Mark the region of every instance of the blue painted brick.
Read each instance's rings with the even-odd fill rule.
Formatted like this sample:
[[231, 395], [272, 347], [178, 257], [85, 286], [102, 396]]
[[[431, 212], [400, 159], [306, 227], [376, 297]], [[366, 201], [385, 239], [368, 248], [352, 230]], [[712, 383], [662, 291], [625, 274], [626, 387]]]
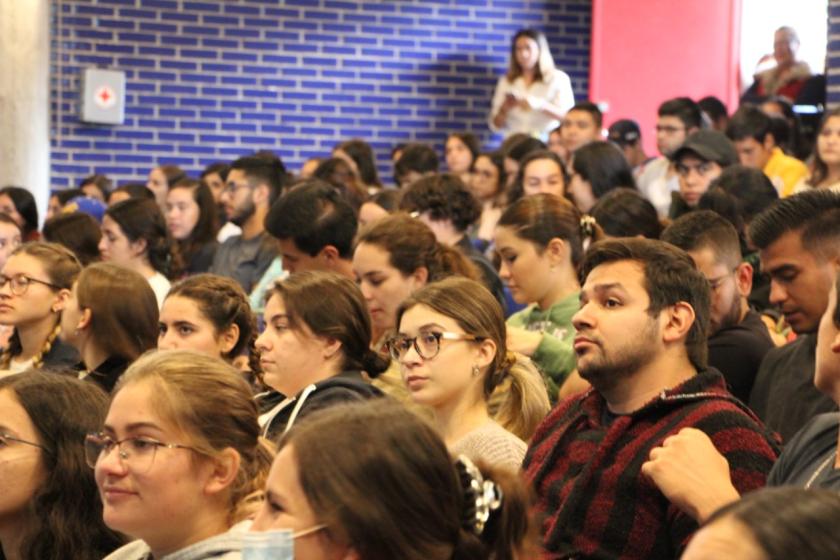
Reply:
[[199, 23], [199, 16], [198, 14], [179, 12], [169, 12], [164, 14], [163, 14], [162, 18], [168, 21], [178, 21], [188, 23]]
[[[101, 28], [131, 30], [135, 29], [135, 22], [132, 20], [114, 20], [106, 18], [99, 18], [97, 21], [97, 26]], [[63, 24], [68, 24], [66, 19]]]
[[174, 133], [162, 132], [158, 134], [158, 139], [164, 141], [183, 142], [195, 142], [195, 135], [187, 133]]
[[184, 10], [197, 11], [217, 12], [221, 9], [221, 5], [217, 2], [184, 2]]
[[219, 48], [224, 48], [237, 49], [239, 46], [239, 42], [235, 40], [226, 39], [222, 39], [203, 37], [201, 41], [202, 46], [206, 47]]
[[163, 35], [160, 41], [165, 44], [169, 44], [185, 46], [198, 46], [198, 39], [194, 37], [179, 36]]

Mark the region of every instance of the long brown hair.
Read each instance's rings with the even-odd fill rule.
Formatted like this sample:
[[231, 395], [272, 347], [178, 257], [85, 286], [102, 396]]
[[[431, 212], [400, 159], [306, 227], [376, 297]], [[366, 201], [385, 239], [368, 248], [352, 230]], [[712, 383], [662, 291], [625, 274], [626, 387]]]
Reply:
[[553, 58], [550, 51], [546, 37], [542, 32], [535, 29], [520, 29], [514, 36], [511, 41], [509, 67], [506, 76], [508, 81], [512, 82], [517, 78], [522, 75], [523, 71], [516, 58], [516, 43], [519, 38], [526, 37], [536, 42], [539, 48], [539, 57], [538, 62], [535, 68], [535, 79], [541, 81], [545, 81], [556, 68]]
[[146, 353], [130, 366], [119, 380], [114, 390], [114, 395], [130, 384], [146, 381], [156, 384], [157, 407], [166, 418], [180, 428], [192, 441], [192, 447], [210, 457], [228, 448], [234, 449], [241, 457], [240, 471], [230, 489], [230, 525], [247, 518], [254, 512], [254, 502], [262, 500], [262, 493], [273, 456], [272, 445], [260, 437], [257, 408], [250, 387], [237, 370], [221, 360], [194, 351], [182, 350], [163, 350]]
[[[301, 486], [318, 522], [326, 525], [325, 535], [334, 542], [353, 548], [361, 558], [399, 558], [405, 560], [461, 560], [531, 558], [534, 553], [534, 525], [529, 518], [529, 494], [518, 475], [512, 471], [491, 469], [479, 464], [482, 478], [495, 484], [503, 496], [498, 508], [492, 511], [483, 532], [474, 528], [476, 497], [463, 481], [464, 473], [452, 460], [445, 445], [432, 426], [398, 404], [381, 400], [337, 405], [314, 413], [301, 420], [281, 439], [280, 446], [290, 446], [298, 468]], [[345, 449], [352, 442], [352, 453]]]

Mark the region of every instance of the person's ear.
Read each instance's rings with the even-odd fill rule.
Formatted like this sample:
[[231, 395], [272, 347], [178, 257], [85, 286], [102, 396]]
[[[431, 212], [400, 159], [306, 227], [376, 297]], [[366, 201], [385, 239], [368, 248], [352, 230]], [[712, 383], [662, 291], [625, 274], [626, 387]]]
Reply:
[[269, 205], [270, 195], [270, 187], [264, 183], [260, 184], [253, 189], [252, 198], [254, 204], [259, 205], [261, 204], [267, 206]]
[[425, 286], [428, 282], [428, 278], [429, 274], [428, 268], [421, 266], [414, 270], [414, 271], [410, 276], [414, 283], [417, 288]]
[[695, 311], [688, 302], [680, 301], [663, 310], [665, 314], [665, 323], [662, 332], [662, 340], [666, 343], [676, 342], [685, 339], [696, 319]]
[[139, 257], [146, 253], [148, 248], [148, 244], [146, 239], [140, 238], [136, 240], [129, 242], [129, 248], [132, 257]]
[[322, 353], [324, 359], [329, 360], [336, 356], [340, 352], [342, 348], [342, 343], [338, 340], [334, 338], [322, 338], [323, 342]]
[[753, 273], [753, 268], [750, 263], [742, 262], [735, 269], [734, 274], [739, 294], [743, 297], [748, 297], [752, 289]]
[[571, 260], [570, 249], [568, 242], [560, 238], [555, 237], [550, 240], [543, 252], [544, 256], [549, 259], [549, 263], [552, 268], [561, 266]]
[[228, 447], [215, 456], [209, 459], [211, 471], [204, 485], [204, 493], [207, 495], [216, 495], [228, 488], [233, 483], [237, 476], [240, 468], [241, 460], [241, 456], [235, 449]]
[[90, 308], [84, 308], [81, 315], [76, 327], [76, 331], [81, 331], [87, 329], [91, 325], [92, 319], [92, 312]]
[[64, 310], [66, 306], [67, 302], [72, 295], [70, 289], [60, 289], [57, 293], [50, 310], [54, 313], [58, 313]]
[[222, 352], [225, 355], [232, 351], [239, 340], [240, 330], [238, 325], [234, 323], [229, 326], [220, 336], [220, 344]]
[[478, 343], [478, 351], [475, 365], [481, 369], [485, 368], [492, 363], [495, 358], [498, 349], [495, 341], [489, 338], [486, 338]]
[[762, 143], [763, 148], [767, 151], [771, 151], [777, 144], [774, 135], [769, 131], [765, 136]]
[[331, 269], [340, 258], [340, 255], [338, 250], [335, 246], [331, 245], [325, 245], [319, 252], [319, 254], [326, 262]]

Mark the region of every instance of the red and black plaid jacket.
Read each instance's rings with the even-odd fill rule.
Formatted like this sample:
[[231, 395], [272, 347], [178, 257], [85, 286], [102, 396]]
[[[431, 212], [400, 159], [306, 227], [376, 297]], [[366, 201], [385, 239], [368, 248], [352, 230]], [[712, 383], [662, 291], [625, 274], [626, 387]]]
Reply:
[[530, 445], [523, 468], [537, 495], [537, 515], [541, 520], [545, 558], [646, 559], [677, 558], [697, 527], [696, 521], [673, 506], [640, 470], [653, 448], [684, 427], [695, 427], [707, 433], [729, 462], [734, 485], [741, 493], [764, 486], [766, 478], [778, 454], [778, 437], [764, 427], [753, 413], [728, 393], [722, 376], [714, 369], [699, 374], [674, 389], [666, 391], [636, 412], [616, 417], [605, 426], [603, 422], [606, 402], [594, 389], [560, 403], [540, 425]]

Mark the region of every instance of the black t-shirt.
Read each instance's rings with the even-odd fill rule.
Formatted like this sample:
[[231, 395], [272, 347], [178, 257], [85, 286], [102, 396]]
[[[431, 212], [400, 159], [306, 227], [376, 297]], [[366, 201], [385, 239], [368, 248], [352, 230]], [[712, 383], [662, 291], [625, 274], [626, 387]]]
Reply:
[[759, 314], [749, 310], [740, 324], [720, 330], [708, 339], [708, 364], [721, 371], [732, 394], [745, 403], [749, 400], [750, 392], [763, 358], [774, 345]]
[[790, 440], [769, 474], [767, 482], [768, 486], [795, 486], [804, 488], [812, 478], [811, 488], [840, 490], [840, 469], [834, 468], [838, 439], [838, 426], [840, 426], [840, 413], [827, 413], [816, 416]]
[[793, 342], [779, 348], [770, 349], [763, 360], [750, 395], [749, 405], [767, 426], [781, 435], [785, 444], [810, 420], [821, 413], [837, 411], [837, 405], [827, 396], [819, 392], [813, 384], [815, 368], [816, 336], [812, 334], [801, 335]]

